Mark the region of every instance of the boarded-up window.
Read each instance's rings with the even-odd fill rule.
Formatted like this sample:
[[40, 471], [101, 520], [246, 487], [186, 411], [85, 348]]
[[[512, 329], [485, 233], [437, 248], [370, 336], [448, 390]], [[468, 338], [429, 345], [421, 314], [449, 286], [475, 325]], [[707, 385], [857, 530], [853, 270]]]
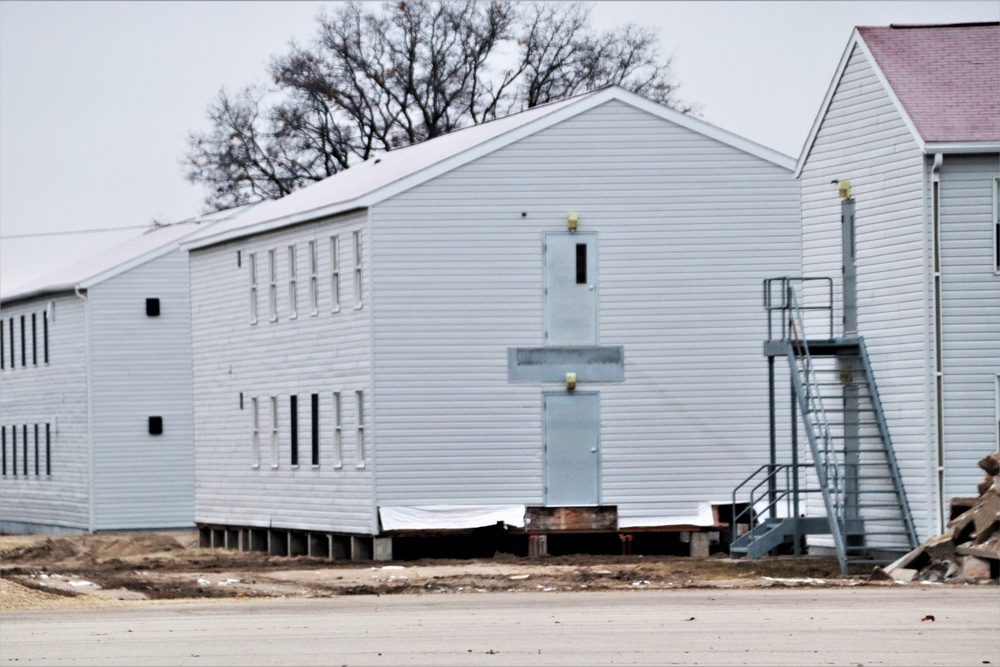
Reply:
[[250, 324], [257, 324], [258, 320], [258, 302], [257, 268], [256, 253], [249, 253], [248, 258], [249, 284], [249, 300]]
[[316, 241], [312, 240], [308, 242], [309, 264], [309, 286], [310, 308], [310, 315], [314, 316], [318, 315], [318, 271], [317, 250]]
[[269, 287], [269, 317], [271, 322], [276, 322], [278, 318], [277, 315], [277, 279], [276, 250], [271, 249], [268, 253]]
[[343, 424], [342, 397], [340, 392], [333, 392], [333, 398], [334, 420], [333, 463], [335, 468], [340, 469], [343, 465]]
[[334, 235], [330, 239], [331, 268], [330, 281], [330, 287], [332, 304], [331, 307], [331, 312], [336, 313], [340, 311], [340, 284], [339, 261], [339, 243], [338, 236]]
[[250, 398], [251, 410], [251, 424], [252, 428], [251, 449], [251, 463], [254, 468], [258, 468], [260, 463], [260, 442], [259, 419], [259, 401], [257, 397]]
[[359, 309], [363, 307], [362, 297], [363, 293], [362, 276], [362, 246], [361, 231], [355, 231], [353, 234], [354, 258], [354, 308]]
[[271, 439], [270, 443], [271, 455], [271, 468], [278, 468], [278, 400], [277, 396], [270, 396], [271, 410]]
[[291, 244], [288, 248], [289, 278], [289, 319], [293, 319], [297, 318], [297, 270], [296, 247]]
[[356, 393], [357, 423], [356, 444], [356, 463], [358, 468], [364, 468], [366, 464], [365, 420], [365, 415], [364, 392], [359, 389]]

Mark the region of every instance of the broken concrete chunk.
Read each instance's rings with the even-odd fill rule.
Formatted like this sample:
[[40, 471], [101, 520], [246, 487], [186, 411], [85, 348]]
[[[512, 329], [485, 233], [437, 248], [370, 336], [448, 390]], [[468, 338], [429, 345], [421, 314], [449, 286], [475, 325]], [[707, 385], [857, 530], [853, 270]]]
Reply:
[[973, 579], [986, 579], [990, 577], [991, 571], [990, 563], [983, 559], [970, 555], [964, 557], [961, 571], [961, 575]]

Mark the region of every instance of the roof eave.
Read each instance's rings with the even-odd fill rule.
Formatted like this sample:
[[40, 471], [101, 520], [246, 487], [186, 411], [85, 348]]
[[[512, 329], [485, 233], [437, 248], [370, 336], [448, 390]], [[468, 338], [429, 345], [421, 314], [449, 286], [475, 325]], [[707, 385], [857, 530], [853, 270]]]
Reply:
[[8, 306], [12, 304], [38, 298], [44, 296], [54, 296], [74, 293], [79, 286], [78, 284], [63, 284], [59, 285], [54, 285], [36, 289], [22, 293], [16, 293], [6, 296], [0, 297], [0, 306]]
[[1000, 140], [996, 141], [970, 141], [936, 142], [926, 142], [923, 147], [925, 154], [984, 154], [1000, 152]]

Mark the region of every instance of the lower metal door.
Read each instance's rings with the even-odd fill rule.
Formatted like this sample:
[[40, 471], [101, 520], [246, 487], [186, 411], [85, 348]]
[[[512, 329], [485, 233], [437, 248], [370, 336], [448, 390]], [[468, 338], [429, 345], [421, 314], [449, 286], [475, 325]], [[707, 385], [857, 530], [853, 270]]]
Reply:
[[563, 392], [543, 392], [545, 505], [550, 506], [592, 506], [600, 504], [599, 490], [600, 446], [600, 404], [598, 392]]

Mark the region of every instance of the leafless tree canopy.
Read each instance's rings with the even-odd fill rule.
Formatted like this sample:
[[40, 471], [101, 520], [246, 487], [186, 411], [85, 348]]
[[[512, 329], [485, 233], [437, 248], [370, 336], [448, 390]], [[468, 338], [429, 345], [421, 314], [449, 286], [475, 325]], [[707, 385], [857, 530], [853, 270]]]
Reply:
[[191, 134], [186, 163], [188, 180], [208, 186], [207, 206], [223, 208], [287, 194], [304, 185], [328, 177], [377, 152], [419, 142], [468, 125], [616, 83], [670, 107], [691, 111], [677, 99], [670, 59], [661, 57], [655, 32], [632, 24], [599, 34], [590, 26], [589, 9], [580, 3], [547, 2], [525, 3], [502, 2], [413, 0], [376, 6], [352, 2], [318, 18], [318, 35], [308, 47], [291, 44], [288, 53], [273, 59], [269, 66], [270, 82], [233, 93], [222, 91], [208, 110], [211, 130]]

